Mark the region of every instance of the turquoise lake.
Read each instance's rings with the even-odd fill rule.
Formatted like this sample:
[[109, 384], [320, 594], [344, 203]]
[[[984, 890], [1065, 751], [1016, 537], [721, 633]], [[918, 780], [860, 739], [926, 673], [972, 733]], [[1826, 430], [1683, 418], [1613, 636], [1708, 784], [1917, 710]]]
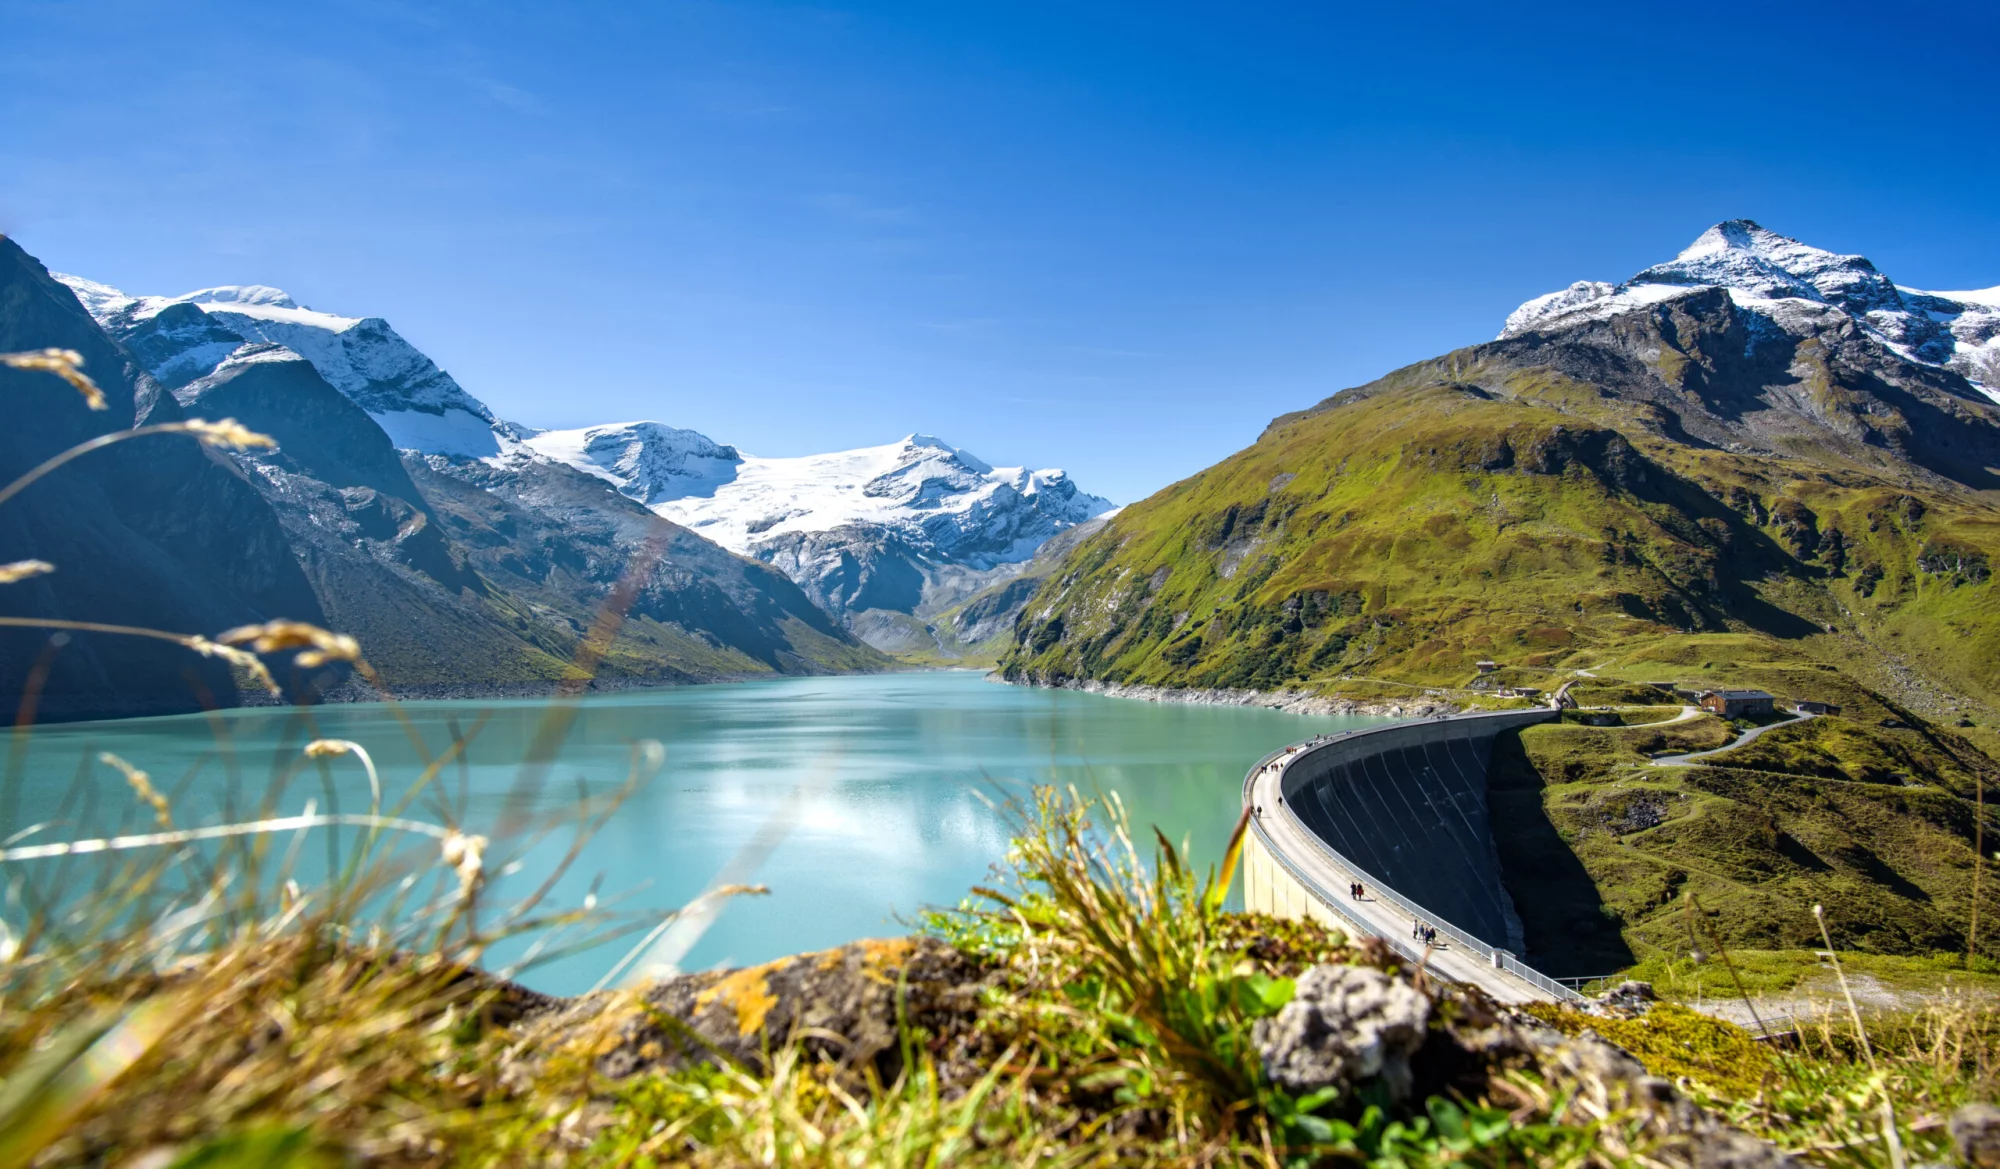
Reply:
[[[1218, 858], [1237, 813], [1244, 772], [1267, 752], [1301, 738], [1381, 720], [1292, 715], [1264, 709], [1155, 703], [997, 684], [974, 672], [949, 671], [675, 687], [583, 697], [532, 800], [544, 814], [619, 790], [630, 774], [635, 742], [651, 739], [665, 746], [665, 767], [626, 799], [558, 883], [552, 901], [574, 907], [595, 888], [600, 903], [628, 911], [682, 906], [734, 863], [729, 879], [770, 886], [770, 896], [731, 900], [679, 962], [683, 969], [751, 963], [868, 936], [907, 932], [906, 919], [925, 907], [957, 904], [1005, 853], [1009, 827], [997, 805], [1035, 783], [1073, 784], [1086, 793], [1118, 792], [1139, 831], [1155, 825], [1205, 864]], [[151, 826], [150, 813], [96, 753], [110, 750], [151, 774], [182, 825], [220, 823], [259, 802], [273, 774], [295, 763], [302, 743], [317, 737], [354, 739], [374, 754], [391, 804], [423, 768], [412, 732], [433, 755], [460, 737], [469, 744], [408, 815], [435, 822], [440, 799], [469, 830], [490, 833], [549, 708], [544, 701], [405, 702], [408, 726], [377, 704], [265, 710], [38, 728], [18, 741], [0, 811], [7, 836], [41, 823], [32, 843]], [[278, 813], [367, 809], [368, 785], [351, 757], [300, 770], [274, 802]], [[632, 939], [525, 968], [521, 981], [556, 994], [587, 990], [631, 947]], [[493, 870], [515, 855], [520, 864], [486, 898], [496, 905], [542, 882], [570, 842], [566, 831], [519, 854], [496, 842]], [[68, 865], [63, 881], [86, 879], [85, 857], [20, 865]], [[301, 875], [314, 871], [324, 840], [300, 846]], [[521, 956], [519, 943], [496, 951], [489, 963], [499, 967]]]

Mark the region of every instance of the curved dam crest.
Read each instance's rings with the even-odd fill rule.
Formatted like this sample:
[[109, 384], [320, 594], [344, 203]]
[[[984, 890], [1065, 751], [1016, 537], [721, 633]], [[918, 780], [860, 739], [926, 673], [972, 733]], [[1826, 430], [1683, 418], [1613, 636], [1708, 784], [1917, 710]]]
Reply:
[[[1443, 975], [1478, 984], [1502, 1001], [1574, 998], [1576, 993], [1520, 962], [1525, 931], [1507, 886], [1490, 814], [1489, 783], [1495, 739], [1502, 734], [1561, 717], [1550, 708], [1430, 718], [1309, 740], [1268, 756], [1245, 779], [1245, 804], [1256, 810], [1245, 880], [1246, 907], [1282, 916], [1312, 918], [1352, 933], [1356, 929], [1381, 937], [1411, 958], [1425, 958]], [[1439, 929], [1445, 946], [1425, 955], [1410, 938], [1412, 917]], [[1335, 893], [1357, 880], [1369, 891], [1361, 901]]]

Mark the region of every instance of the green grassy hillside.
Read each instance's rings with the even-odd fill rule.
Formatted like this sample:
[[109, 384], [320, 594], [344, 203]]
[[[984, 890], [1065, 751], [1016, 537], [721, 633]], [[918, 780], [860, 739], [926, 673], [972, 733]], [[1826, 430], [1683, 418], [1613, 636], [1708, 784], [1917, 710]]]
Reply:
[[[1886, 709], [1865, 700], [1845, 705], [1842, 714], [1783, 725], [1743, 746], [1686, 766], [1653, 767], [1654, 754], [1715, 748], [1733, 741], [1738, 729], [1711, 715], [1667, 725], [1594, 728], [1565, 721], [1534, 727], [1498, 742], [1489, 792], [1497, 844], [1533, 959], [1564, 974], [1593, 974], [1685, 955], [1692, 949], [1689, 914], [1704, 941], [1763, 950], [1808, 949], [1821, 945], [1810, 906], [1822, 904], [1836, 945], [1879, 954], [1963, 953], [1970, 921], [1974, 866], [1975, 785], [2000, 783], [2000, 768], [1960, 735], [1903, 711], [1900, 728], [1878, 725]], [[1990, 877], [1982, 889], [1982, 916], [1991, 925], [2000, 906]]]
[[[1075, 677], [1161, 685], [1353, 692], [1362, 678], [1429, 685], [1462, 685], [1482, 658], [1534, 672], [1619, 663], [1670, 679], [1743, 668], [1809, 671], [1824, 664], [1940, 718], [1995, 710], [2000, 697], [2000, 607], [1991, 567], [2000, 556], [2000, 498], [1973, 473], [1968, 483], [1835, 431], [1725, 445], [1692, 437], [1690, 421], [1724, 408], [1696, 395], [1681, 411], [1484, 346], [1340, 395], [1315, 411], [1280, 419], [1248, 450], [1128, 508], [1077, 549], [1028, 604], [1003, 667], [1015, 679], [1058, 683]], [[1958, 446], [2000, 465], [2000, 410], [1957, 398]], [[1887, 395], [1835, 389], [1834, 421], [1880, 411]]]
[[1734, 734], [1713, 717], [1653, 726], [1534, 728], [1501, 758], [1492, 791], [1497, 832], [1537, 960], [1570, 973], [1598, 973], [1688, 949], [1682, 894], [1694, 893], [1727, 943], [1785, 950], [1813, 944], [1812, 903], [1824, 903], [1840, 944], [1900, 954], [1962, 949], [1970, 915], [1975, 790], [1998, 779], [2000, 682], [2000, 409], [1957, 376], [1906, 361], [1854, 331], [1774, 336], [1711, 290], [1556, 336], [1518, 336], [1423, 363], [1274, 422], [1254, 446], [1125, 510], [1073, 552], [1026, 604], [1002, 670], [1014, 680], [1058, 685], [1082, 679], [1176, 687], [1306, 691], [1371, 701], [1415, 694], [1488, 705], [1499, 686], [1572, 687], [1578, 702], [1627, 705], [1621, 723], [1660, 723], [1679, 702], [1655, 687], [1750, 686], [1841, 705], [1843, 715], [1777, 731], [1707, 766], [1653, 768], [1650, 754], [1721, 746]]

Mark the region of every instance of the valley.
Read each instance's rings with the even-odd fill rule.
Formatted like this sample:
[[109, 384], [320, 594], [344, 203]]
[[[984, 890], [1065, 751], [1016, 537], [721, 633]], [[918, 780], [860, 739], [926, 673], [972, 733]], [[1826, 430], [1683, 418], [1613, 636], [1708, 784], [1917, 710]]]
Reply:
[[[1495, 340], [1455, 351], [1275, 419], [1250, 449], [1125, 509], [1082, 491], [1062, 471], [996, 467], [930, 436], [832, 454], [770, 459], [655, 421], [544, 431], [501, 420], [381, 320], [321, 314], [261, 285], [143, 298], [70, 276], [50, 281], [17, 249], [15, 288], [42, 298], [42, 330], [125, 366], [124, 401], [243, 421], [278, 447], [224, 456], [239, 508], [261, 500], [264, 549], [289, 549], [267, 589], [289, 590], [292, 610], [356, 635], [395, 694], [450, 698], [923, 666], [994, 666], [1010, 681], [1162, 701], [1395, 715], [1532, 706], [1554, 693], [1604, 713], [1501, 737], [1490, 776], [1493, 820], [1531, 960], [1563, 975], [1617, 969], [1686, 951], [1683, 902], [1696, 897], [1730, 943], [1779, 952], [1811, 942], [1797, 906], [1821, 902], [1841, 943], [1899, 955], [1953, 949], [1970, 908], [1972, 803], [2000, 774], [2000, 620], [1990, 566], [2000, 554], [2000, 408], [1990, 381], [2000, 322], [1993, 295], [1902, 290], [1861, 258], [1826, 253], [1739, 220], [1622, 284], [1581, 283], [1522, 305]], [[1659, 704], [1662, 692], [1736, 686], [1826, 705], [1828, 714], [1742, 742], [1722, 718]], [[367, 698], [372, 689], [335, 671], [283, 679], [292, 696]], [[47, 710], [98, 714], [55, 673]], [[614, 632], [584, 646], [614, 593]]]
[[[52, 275], [10, 241], [0, 241], [10, 313], [0, 329], [0, 349], [27, 351], [57, 345], [83, 353], [125, 411], [100, 419], [27, 373], [0, 368], [0, 388], [27, 413], [73, 415], [86, 429], [37, 431], [0, 468], [8, 479], [95, 426], [192, 416], [231, 417], [277, 441], [275, 449], [195, 455], [228, 500], [182, 500], [180, 524], [220, 508], [250, 509], [257, 523], [231, 522], [205, 538], [203, 566], [252, 555], [273, 560], [198, 604], [157, 593], [148, 624], [177, 633], [205, 633], [282, 616], [335, 627], [363, 641], [377, 680], [366, 683], [340, 663], [280, 676], [287, 700], [529, 695], [557, 686], [610, 688], [897, 668], [913, 663], [991, 664], [1024, 591], [1007, 589], [1051, 538], [1112, 509], [1109, 502], [1081, 491], [1059, 470], [999, 469], [927, 435], [857, 451], [784, 459], [755, 459], [694, 432], [647, 421], [547, 432], [502, 420], [382, 319], [318, 312], [265, 285], [212, 288], [173, 297], [135, 296], [81, 277]], [[85, 718], [270, 700], [227, 670], [167, 662], [158, 649], [93, 634], [50, 651], [38, 634], [13, 628], [1, 677], [46, 718]], [[97, 620], [149, 610], [113, 586], [103, 600], [43, 583], [0, 596], [14, 619]], [[115, 536], [61, 557], [69, 576], [138, 551], [132, 537]], [[10, 559], [63, 550], [49, 532], [0, 541]], [[154, 675], [111, 699], [104, 678], [144, 662]], [[965, 637], [932, 619], [980, 596]], [[73, 473], [36, 488], [37, 505], [79, 478]], [[102, 457], [147, 466], [139, 451]]]

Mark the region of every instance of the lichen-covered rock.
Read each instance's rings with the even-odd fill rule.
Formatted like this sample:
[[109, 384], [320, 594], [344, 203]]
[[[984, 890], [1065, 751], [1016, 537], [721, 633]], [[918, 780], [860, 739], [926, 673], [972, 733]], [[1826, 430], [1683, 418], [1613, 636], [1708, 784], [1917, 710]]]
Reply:
[[1795, 1169], [1799, 1162], [1778, 1149], [1731, 1126], [1697, 1105], [1666, 1079], [1649, 1074], [1637, 1058], [1589, 1031], [1571, 1040], [1552, 1030], [1529, 1028], [1521, 1032], [1545, 1076], [1572, 1089], [1584, 1113], [1601, 1116], [1635, 1111], [1641, 1121], [1633, 1135], [1653, 1143], [1648, 1156], [1656, 1163], [1690, 1169]]
[[1951, 1116], [1949, 1130], [1960, 1157], [1975, 1169], [2000, 1169], [2000, 1108], [1990, 1104], [1977, 1103], [1963, 1106]]
[[1332, 1087], [1345, 1093], [1358, 1083], [1379, 1077], [1393, 1100], [1407, 1096], [1412, 1081], [1410, 1058], [1423, 1043], [1430, 1010], [1430, 1000], [1407, 983], [1368, 967], [1321, 965], [1308, 970], [1297, 980], [1295, 997], [1274, 1016], [1257, 1022], [1252, 1038], [1270, 1080], [1296, 1096]]
[[517, 1048], [529, 1073], [550, 1058], [582, 1058], [597, 1074], [618, 1080], [649, 1069], [682, 1066], [694, 1060], [724, 1060], [762, 1071], [773, 1052], [796, 1039], [810, 1055], [856, 1071], [869, 1063], [890, 1083], [901, 1066], [901, 1026], [919, 1030], [930, 1038], [932, 1053], [947, 1067], [956, 1057], [951, 1044], [968, 1033], [987, 972], [943, 941], [921, 936], [856, 942], [831, 950], [797, 955], [748, 969], [682, 975], [636, 991], [602, 992], [584, 996], [519, 1025]]

